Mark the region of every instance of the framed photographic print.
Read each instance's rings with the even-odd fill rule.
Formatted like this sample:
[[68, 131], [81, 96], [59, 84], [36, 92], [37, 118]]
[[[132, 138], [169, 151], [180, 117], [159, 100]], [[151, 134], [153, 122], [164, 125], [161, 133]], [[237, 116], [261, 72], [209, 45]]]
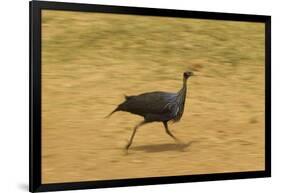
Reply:
[[147, 8], [128, 7], [40, 1], [30, 1], [30, 192], [143, 185], [265, 177], [270, 177], [271, 173], [271, 92], [271, 20], [270, 16]]

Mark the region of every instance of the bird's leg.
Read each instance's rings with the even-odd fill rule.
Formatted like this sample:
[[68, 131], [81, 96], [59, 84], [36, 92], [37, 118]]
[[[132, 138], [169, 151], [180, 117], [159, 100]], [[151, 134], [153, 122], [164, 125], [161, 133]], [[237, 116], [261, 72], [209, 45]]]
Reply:
[[127, 151], [131, 145], [133, 141], [133, 139], [136, 133], [137, 129], [141, 126], [147, 122], [143, 121], [141, 122], [135, 126], [133, 132], [129, 141], [127, 145], [126, 146]]
[[166, 133], [173, 138], [176, 142], [180, 142], [181, 141], [177, 139], [170, 131], [168, 127], [168, 125], [166, 121], [163, 122], [165, 129]]

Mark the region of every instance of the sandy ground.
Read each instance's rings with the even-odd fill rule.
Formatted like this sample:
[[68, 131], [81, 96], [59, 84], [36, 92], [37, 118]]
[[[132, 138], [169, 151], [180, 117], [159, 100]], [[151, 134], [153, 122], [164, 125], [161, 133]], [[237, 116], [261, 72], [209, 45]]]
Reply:
[[[264, 170], [264, 25], [259, 23], [233, 22], [153, 17], [142, 17], [122, 15], [50, 11], [43, 11], [42, 42], [42, 177], [43, 183], [67, 182], [159, 176], [181, 175]], [[124, 100], [123, 95], [133, 95], [157, 90], [175, 92], [182, 87], [182, 73], [186, 70], [191, 70], [199, 76], [188, 79], [188, 94], [184, 114], [181, 121], [170, 125], [171, 130], [184, 144], [178, 145], [166, 133], [161, 123], [148, 124], [140, 128], [128, 155], [124, 150], [133, 128], [143, 118], [124, 112], [117, 113], [107, 120], [103, 118]]]

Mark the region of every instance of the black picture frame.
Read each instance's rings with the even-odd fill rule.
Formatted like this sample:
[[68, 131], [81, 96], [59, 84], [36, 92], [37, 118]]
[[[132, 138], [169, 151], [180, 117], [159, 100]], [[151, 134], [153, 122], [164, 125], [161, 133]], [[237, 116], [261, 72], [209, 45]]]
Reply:
[[[30, 71], [30, 121], [30, 132], [29, 152], [30, 156], [29, 167], [29, 192], [53, 191], [97, 188], [116, 187], [144, 185], [176, 183], [221, 180], [268, 177], [271, 177], [271, 17], [264, 15], [250, 15], [244, 14], [222, 13], [193, 11], [162, 9], [133, 7], [115, 6], [72, 3], [53, 2], [41, 1], [29, 1], [30, 19]], [[62, 183], [42, 184], [41, 179], [41, 10], [61, 10], [87, 12], [111, 13], [156, 16], [170, 17], [193, 18], [221, 20], [260, 22], [265, 23], [265, 171], [256, 171], [227, 173], [207, 174], [180, 176], [158, 177], [154, 177], [131, 179], [92, 181]]]

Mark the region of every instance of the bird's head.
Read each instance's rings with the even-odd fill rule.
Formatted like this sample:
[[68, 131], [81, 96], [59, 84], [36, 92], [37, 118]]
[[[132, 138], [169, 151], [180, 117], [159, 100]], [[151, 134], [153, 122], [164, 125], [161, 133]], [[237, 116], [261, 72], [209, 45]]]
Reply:
[[188, 79], [190, 76], [194, 76], [194, 73], [190, 71], [187, 71], [183, 73], [183, 75], [184, 79]]

